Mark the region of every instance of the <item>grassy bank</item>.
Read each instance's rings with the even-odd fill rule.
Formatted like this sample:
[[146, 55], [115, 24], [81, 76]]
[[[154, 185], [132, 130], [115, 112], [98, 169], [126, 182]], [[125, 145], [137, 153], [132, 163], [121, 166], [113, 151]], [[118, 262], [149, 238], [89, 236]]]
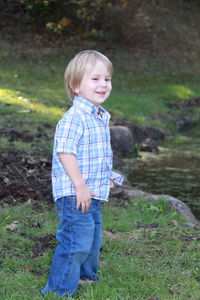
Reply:
[[[176, 213], [169, 210], [161, 200], [157, 205], [144, 203], [141, 199], [135, 202], [125, 203], [123, 207], [118, 206], [117, 200], [113, 199], [104, 205], [104, 242], [101, 254], [101, 265], [100, 269], [101, 281], [97, 284], [80, 288], [76, 299], [86, 300], [137, 300], [148, 299], [152, 297], [164, 300], [186, 300], [191, 299], [196, 300], [200, 298], [199, 234], [197, 230], [180, 226], [179, 223], [184, 221]], [[50, 156], [55, 124], [70, 104], [66, 97], [63, 86], [63, 75], [67, 62], [75, 51], [71, 48], [62, 49], [43, 47], [27, 47], [23, 44], [11, 44], [3, 41], [0, 51], [0, 55], [2, 59], [0, 78], [0, 127], [3, 133], [0, 137], [1, 153], [7, 154], [8, 149], [17, 149], [34, 156], [45, 157]], [[158, 117], [160, 113], [174, 113], [166, 107], [166, 102], [175, 102], [199, 95], [200, 89], [198, 84], [199, 76], [198, 63], [176, 61], [172, 59], [146, 58], [139, 60], [130, 52], [103, 51], [113, 60], [115, 69], [112, 96], [105, 105], [112, 114], [113, 118], [122, 118], [136, 122], [143, 125], [153, 125], [174, 130], [171, 123], [162, 123]], [[55, 244], [54, 236], [57, 224], [55, 212], [51, 204], [38, 205], [30, 199], [26, 203], [13, 206], [4, 205], [0, 213], [0, 230], [1, 238], [0, 261], [0, 300], [40, 300], [39, 291], [43, 286], [47, 278]], [[6, 226], [14, 223], [16, 227], [13, 231]], [[54, 296], [50, 296], [45, 299], [59, 299]], [[6, 178], [1, 178], [3, 183], [7, 183]]]
[[[0, 51], [0, 55], [2, 59], [1, 69], [0, 100], [2, 118], [0, 122], [2, 126], [6, 115], [6, 122], [12, 126], [19, 128], [21, 130], [30, 128], [34, 130], [36, 124], [35, 119], [41, 125], [48, 124], [53, 127], [55, 123], [70, 105], [63, 87], [63, 74], [67, 63], [72, 56], [76, 51], [71, 48], [60, 49], [40, 47], [32, 48], [17, 44], [12, 46], [8, 43], [3, 43]], [[166, 105], [165, 103], [174, 102], [200, 95], [198, 60], [194, 63], [179, 61], [168, 58], [164, 59], [154, 58], [146, 58], [138, 60], [134, 53], [110, 50], [105, 52], [110, 57], [114, 64], [113, 92], [110, 98], [104, 106], [111, 111], [113, 119], [122, 118], [130, 120], [142, 125], [146, 124], [163, 127], [166, 129], [171, 129], [172, 124], [162, 122], [159, 117], [160, 112], [175, 114]]]

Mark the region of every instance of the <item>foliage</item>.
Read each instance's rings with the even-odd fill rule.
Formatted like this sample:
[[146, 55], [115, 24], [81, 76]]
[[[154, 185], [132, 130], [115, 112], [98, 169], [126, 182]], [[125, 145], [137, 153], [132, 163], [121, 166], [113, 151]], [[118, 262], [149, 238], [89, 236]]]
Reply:
[[123, 0], [114, 1], [116, 0], [97, 0], [93, 1], [87, 0], [72, 0], [68, 1], [56, 0], [5, 0], [2, 6], [1, 14], [4, 20], [3, 24], [5, 25], [9, 14], [9, 19], [13, 18], [19, 22], [14, 26], [30, 25], [32, 31], [37, 29], [41, 31], [45, 30], [49, 30], [55, 33], [61, 33], [65, 36], [74, 36], [78, 38], [88, 38], [97, 39], [115, 42], [121, 40], [122, 43], [130, 44], [134, 44], [140, 41], [143, 32], [149, 25], [149, 20], [147, 16], [139, 10], [146, 1], [142, 0], [127, 1]]

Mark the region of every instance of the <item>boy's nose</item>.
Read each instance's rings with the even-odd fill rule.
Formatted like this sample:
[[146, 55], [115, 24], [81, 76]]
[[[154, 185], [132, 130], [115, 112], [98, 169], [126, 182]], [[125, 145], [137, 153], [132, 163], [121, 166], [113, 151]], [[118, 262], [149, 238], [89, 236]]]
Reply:
[[103, 78], [100, 82], [101, 87], [102, 86], [106, 86], [107, 84], [107, 83]]

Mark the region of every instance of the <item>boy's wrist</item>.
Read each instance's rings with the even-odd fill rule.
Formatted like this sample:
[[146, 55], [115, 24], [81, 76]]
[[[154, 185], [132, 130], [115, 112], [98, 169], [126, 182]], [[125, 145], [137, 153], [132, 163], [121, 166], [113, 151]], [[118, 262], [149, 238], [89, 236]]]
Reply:
[[83, 180], [82, 182], [78, 182], [74, 184], [75, 191], [76, 190], [80, 189], [84, 187], [85, 187], [85, 183]]

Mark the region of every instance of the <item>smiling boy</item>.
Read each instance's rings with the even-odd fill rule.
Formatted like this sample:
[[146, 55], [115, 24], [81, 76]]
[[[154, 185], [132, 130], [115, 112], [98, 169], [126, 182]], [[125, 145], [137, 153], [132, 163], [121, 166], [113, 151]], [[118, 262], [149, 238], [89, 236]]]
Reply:
[[110, 95], [112, 88], [111, 80], [112, 78], [112, 64], [108, 58], [99, 52], [92, 50], [86, 50], [79, 53], [71, 60], [66, 69], [65, 74], [65, 86], [69, 96], [73, 102], [73, 106], [69, 109], [58, 123], [56, 129], [54, 144], [52, 167], [52, 181], [53, 195], [58, 212], [59, 221], [59, 225], [56, 236], [59, 243], [55, 251], [49, 278], [45, 287], [40, 293], [43, 295], [48, 292], [54, 292], [60, 296], [75, 296], [78, 285], [80, 279], [87, 279], [97, 281], [99, 278], [97, 274], [99, 261], [99, 254], [102, 242], [101, 204], [103, 200], [107, 200], [109, 195], [110, 188], [114, 182], [121, 184], [123, 180], [122, 176], [112, 171], [112, 152], [110, 142], [110, 133], [109, 126], [110, 114], [101, 106]]

